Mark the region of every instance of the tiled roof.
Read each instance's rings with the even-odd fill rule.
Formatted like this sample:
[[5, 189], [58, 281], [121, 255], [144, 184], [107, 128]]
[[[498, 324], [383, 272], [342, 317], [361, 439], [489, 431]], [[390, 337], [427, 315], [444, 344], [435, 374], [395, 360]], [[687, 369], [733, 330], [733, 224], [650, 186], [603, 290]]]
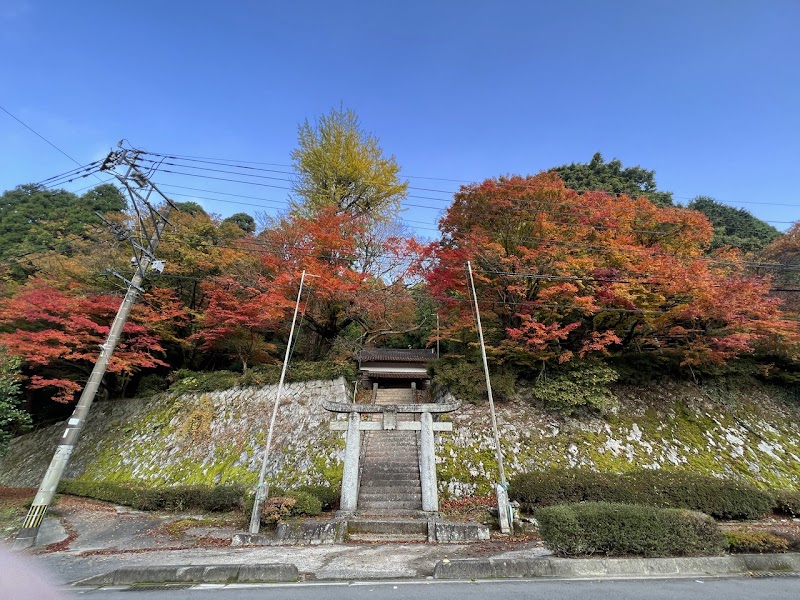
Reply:
[[431, 362], [435, 357], [435, 352], [431, 349], [397, 349], [375, 348], [362, 349], [358, 356], [359, 363], [367, 361], [373, 362], [377, 361], [396, 362]]
[[417, 379], [417, 380], [424, 379], [428, 379], [429, 377], [427, 373], [413, 373], [405, 372], [383, 371], [370, 371], [364, 374], [370, 379], [406, 379], [410, 380]]

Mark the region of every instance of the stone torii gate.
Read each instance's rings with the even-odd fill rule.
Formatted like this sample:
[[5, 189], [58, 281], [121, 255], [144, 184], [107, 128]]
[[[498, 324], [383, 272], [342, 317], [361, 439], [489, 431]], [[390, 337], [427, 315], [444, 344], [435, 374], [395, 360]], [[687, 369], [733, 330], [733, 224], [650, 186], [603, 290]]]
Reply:
[[[361, 431], [419, 431], [419, 460], [422, 501], [422, 510], [427, 513], [438, 513], [438, 498], [434, 440], [434, 432], [452, 432], [452, 422], [435, 422], [432, 415], [453, 412], [460, 407], [460, 402], [383, 405], [323, 401], [323, 407], [331, 412], [349, 415], [347, 421], [331, 421], [330, 426], [333, 431], [346, 431], [346, 443], [340, 507], [342, 513], [353, 514], [358, 508], [359, 478], [359, 465], [361, 450]], [[397, 414], [420, 414], [420, 420], [398, 420]], [[362, 420], [362, 414], [381, 415], [381, 420]]]

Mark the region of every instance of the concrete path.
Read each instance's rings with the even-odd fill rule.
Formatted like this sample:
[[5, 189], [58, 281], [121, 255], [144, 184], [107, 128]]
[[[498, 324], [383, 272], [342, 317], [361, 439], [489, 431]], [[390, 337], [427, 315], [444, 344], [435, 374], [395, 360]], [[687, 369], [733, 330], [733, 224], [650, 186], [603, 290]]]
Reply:
[[229, 547], [231, 535], [240, 529], [233, 523], [221, 526], [204, 522], [201, 515], [157, 515], [75, 499], [63, 499], [43, 530], [42, 545], [28, 552], [42, 570], [48, 571], [56, 581], [66, 584], [99, 577], [86, 583], [96, 586], [151, 581], [191, 581], [195, 582], [351, 580], [429, 578], [463, 580], [503, 578], [624, 578], [726, 576], [759, 572], [800, 573], [800, 554], [754, 555], [661, 559], [556, 559], [535, 539], [496, 538], [489, 541], [467, 544], [387, 543], [353, 543], [336, 545], [247, 547]]

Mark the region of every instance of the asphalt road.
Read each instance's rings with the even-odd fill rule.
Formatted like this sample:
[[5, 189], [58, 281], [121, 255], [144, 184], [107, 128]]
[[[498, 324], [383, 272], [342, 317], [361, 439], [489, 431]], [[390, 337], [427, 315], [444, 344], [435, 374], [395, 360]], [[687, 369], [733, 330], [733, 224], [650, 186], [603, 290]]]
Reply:
[[188, 589], [116, 590], [73, 590], [67, 597], [90, 600], [254, 600], [403, 600], [486, 600], [488, 596], [507, 600], [551, 599], [568, 600], [796, 600], [800, 595], [800, 577], [778, 577], [689, 580], [561, 581], [540, 580], [518, 581], [443, 582], [435, 581], [393, 582], [317, 583], [277, 585], [197, 586]]

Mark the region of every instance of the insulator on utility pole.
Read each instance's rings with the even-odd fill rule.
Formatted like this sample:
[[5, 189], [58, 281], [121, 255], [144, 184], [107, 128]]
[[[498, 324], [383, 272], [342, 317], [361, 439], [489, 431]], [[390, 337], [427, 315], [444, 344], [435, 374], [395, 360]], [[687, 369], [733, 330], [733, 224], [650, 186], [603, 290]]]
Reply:
[[[102, 165], [101, 170], [110, 172], [128, 193], [138, 215], [143, 237], [148, 240], [146, 248], [134, 242], [129, 232], [120, 227], [109, 224], [112, 231], [120, 240], [129, 239], [134, 247], [136, 270], [130, 281], [112, 271], [127, 283], [127, 290], [111, 326], [105, 343], [100, 346], [100, 354], [72, 414], [34, 499], [13, 544], [13, 549], [23, 549], [35, 545], [40, 526], [51, 503], [88, 416], [89, 410], [98, 390], [116, 345], [140, 292], [145, 275], [160, 241], [170, 210], [175, 206], [148, 178], [137, 169], [135, 163], [139, 151], [125, 149], [109, 153]], [[165, 204], [164, 216], [152, 209], [149, 199], [154, 192], [162, 198]], [[137, 207], [137, 202], [148, 206], [149, 218], [144, 218]], [[126, 172], [122, 176], [114, 170], [121, 166]], [[137, 189], [130, 182], [136, 183]]]

